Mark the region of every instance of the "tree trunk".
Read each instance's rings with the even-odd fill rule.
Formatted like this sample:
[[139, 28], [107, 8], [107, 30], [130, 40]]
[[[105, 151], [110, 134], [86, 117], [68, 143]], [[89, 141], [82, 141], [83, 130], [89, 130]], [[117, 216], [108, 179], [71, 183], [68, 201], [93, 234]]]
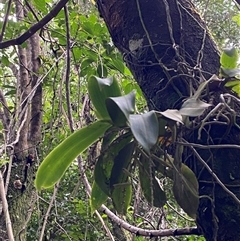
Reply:
[[[122, 54], [125, 61], [144, 93], [150, 109], [155, 109], [163, 111], [167, 109], [179, 109], [185, 100], [193, 94], [201, 83], [207, 80], [214, 74], [218, 74], [220, 66], [219, 61], [219, 52], [204, 22], [189, 0], [157, 0], [153, 1], [145, 0], [107, 0], [97, 0], [99, 11], [106, 23], [114, 43]], [[240, 133], [234, 118], [240, 105], [230, 97], [222, 95], [228, 91], [218, 82], [212, 81], [200, 98], [213, 105], [202, 116], [194, 119], [195, 128], [182, 127], [182, 134], [187, 142], [205, 145], [205, 149], [201, 148], [185, 147], [183, 160], [195, 173], [199, 181], [199, 191], [200, 201], [196, 223], [207, 240], [217, 240], [221, 241], [240, 240], [240, 214], [239, 203], [222, 188], [220, 181], [233, 193], [239, 198], [240, 194], [239, 188], [240, 180], [240, 165], [238, 158], [240, 151], [235, 148], [225, 148], [206, 149], [209, 145], [238, 144], [240, 140]], [[221, 181], [216, 179], [206, 167], [206, 163]], [[220, 104], [208, 119], [204, 120], [207, 114]]]

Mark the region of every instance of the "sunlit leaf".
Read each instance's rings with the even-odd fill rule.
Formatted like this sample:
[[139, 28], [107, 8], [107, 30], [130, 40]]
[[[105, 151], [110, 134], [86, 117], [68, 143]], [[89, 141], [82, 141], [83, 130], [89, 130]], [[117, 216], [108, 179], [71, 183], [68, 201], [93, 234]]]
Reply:
[[133, 91], [128, 94], [123, 96], [117, 97], [113, 97], [106, 99], [106, 106], [109, 114], [114, 124], [121, 127], [126, 125], [127, 120], [129, 119], [129, 115], [134, 113], [135, 109], [135, 91]]
[[159, 125], [157, 117], [155, 111], [151, 111], [140, 115], [130, 115], [129, 118], [130, 127], [133, 134], [136, 139], [139, 143], [144, 149], [145, 151], [149, 153], [151, 148], [157, 143], [159, 132]]
[[108, 122], [104, 121], [98, 121], [73, 133], [55, 148], [51, 151], [41, 164], [37, 172], [36, 177], [35, 184], [38, 190], [51, 187], [62, 177], [66, 170], [75, 158], [88, 147], [104, 134], [104, 132], [112, 125]]
[[234, 47], [229, 47], [231, 48], [227, 48], [223, 49], [223, 51], [220, 58], [221, 67], [227, 69], [235, 69], [237, 68], [237, 64], [239, 57], [238, 50]]
[[231, 80], [233, 81], [229, 81], [224, 85], [227, 87], [231, 87], [237, 85], [239, 85], [240, 84], [240, 80]]
[[234, 16], [233, 15], [232, 20], [238, 24], [240, 27], [240, 14], [238, 14]]
[[240, 94], [240, 84], [234, 86], [233, 85], [232, 90], [238, 94], [239, 96]]

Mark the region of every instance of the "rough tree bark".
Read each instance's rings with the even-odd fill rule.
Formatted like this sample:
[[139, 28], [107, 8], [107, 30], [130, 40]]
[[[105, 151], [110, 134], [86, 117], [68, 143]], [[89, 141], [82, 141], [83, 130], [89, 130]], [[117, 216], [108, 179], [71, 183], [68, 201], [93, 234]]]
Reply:
[[[180, 108], [184, 100], [196, 91], [200, 83], [207, 80], [214, 74], [219, 74], [219, 52], [204, 22], [189, 0], [121, 0], [97, 0], [98, 8], [101, 15], [106, 23], [114, 43], [123, 55], [125, 61], [144, 93], [150, 109], [164, 110]], [[201, 98], [213, 105], [202, 116], [194, 119], [196, 129], [183, 127], [182, 134], [186, 141], [197, 144], [203, 144], [208, 149], [184, 147], [184, 159], [199, 179], [199, 191], [200, 201], [197, 218], [197, 225], [207, 240], [229, 241], [234, 240], [240, 240], [240, 204], [224, 190], [209, 171], [202, 164], [199, 158], [202, 158], [230, 191], [240, 198], [239, 186], [240, 182], [240, 165], [238, 158], [240, 151], [234, 147], [230, 148], [212, 149], [208, 148], [209, 145], [238, 144], [240, 140], [240, 133], [233, 116], [237, 116], [236, 121], [238, 122], [239, 103], [223, 94], [229, 92], [222, 85], [215, 82], [209, 84], [207, 90]], [[203, 118], [220, 103], [220, 105], [207, 121]], [[200, 128], [200, 136], [197, 134]]]

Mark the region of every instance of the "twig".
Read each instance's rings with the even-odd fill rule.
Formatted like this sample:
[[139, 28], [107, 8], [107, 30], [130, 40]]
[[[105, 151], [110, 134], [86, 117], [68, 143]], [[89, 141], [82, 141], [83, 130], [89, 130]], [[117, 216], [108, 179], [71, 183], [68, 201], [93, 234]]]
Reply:
[[16, 45], [20, 45], [23, 43], [33, 35], [40, 29], [55, 17], [65, 5], [69, 0], [60, 0], [50, 12], [38, 22], [31, 27], [24, 33], [18, 37], [17, 38], [6, 41], [0, 43], [0, 49], [6, 48], [10, 46]]
[[58, 181], [54, 188], [53, 194], [51, 200], [49, 204], [49, 206], [45, 215], [44, 220], [42, 227], [41, 232], [39, 239], [39, 241], [42, 241], [43, 239], [44, 233], [49, 215], [50, 212], [54, 201], [57, 193], [59, 183]]
[[11, 221], [8, 209], [8, 205], [6, 197], [6, 193], [4, 187], [4, 183], [2, 173], [0, 170], [0, 195], [2, 202], [3, 210], [5, 217], [6, 225], [8, 236], [8, 240], [10, 241], [14, 241], [14, 239], [12, 227]]

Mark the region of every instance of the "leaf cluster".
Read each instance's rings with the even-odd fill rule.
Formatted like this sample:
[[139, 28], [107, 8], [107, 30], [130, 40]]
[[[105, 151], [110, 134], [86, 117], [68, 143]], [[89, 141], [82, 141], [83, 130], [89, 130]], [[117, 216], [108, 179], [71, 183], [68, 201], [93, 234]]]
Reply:
[[[91, 206], [92, 212], [99, 208], [108, 198], [112, 199], [114, 207], [119, 214], [126, 214], [132, 195], [132, 167], [136, 167], [138, 171], [142, 192], [149, 203], [156, 207], [161, 207], [167, 202], [166, 194], [158, 176], [164, 176], [173, 180], [173, 193], [177, 202], [189, 216], [195, 218], [198, 206], [199, 199], [198, 194], [198, 182], [194, 173], [187, 166], [183, 164], [181, 159], [182, 153], [182, 148], [176, 143], [178, 130], [184, 124], [183, 120], [191, 116], [201, 115], [209, 105], [199, 100], [199, 96], [205, 86], [201, 86], [194, 96], [186, 101], [180, 110], [167, 110], [163, 112], [155, 111], [146, 112], [142, 114], [135, 113], [135, 90], [126, 95], [122, 95], [118, 82], [114, 77], [102, 78], [91, 76], [88, 81], [88, 91], [98, 119], [97, 121], [83, 128], [76, 131], [50, 152], [40, 166], [38, 170], [35, 183], [38, 190], [51, 187], [60, 179], [73, 160], [94, 142], [102, 137], [102, 144], [101, 153], [95, 166], [91, 197]], [[170, 145], [176, 145], [175, 157], [172, 157], [166, 153], [165, 148]]]

